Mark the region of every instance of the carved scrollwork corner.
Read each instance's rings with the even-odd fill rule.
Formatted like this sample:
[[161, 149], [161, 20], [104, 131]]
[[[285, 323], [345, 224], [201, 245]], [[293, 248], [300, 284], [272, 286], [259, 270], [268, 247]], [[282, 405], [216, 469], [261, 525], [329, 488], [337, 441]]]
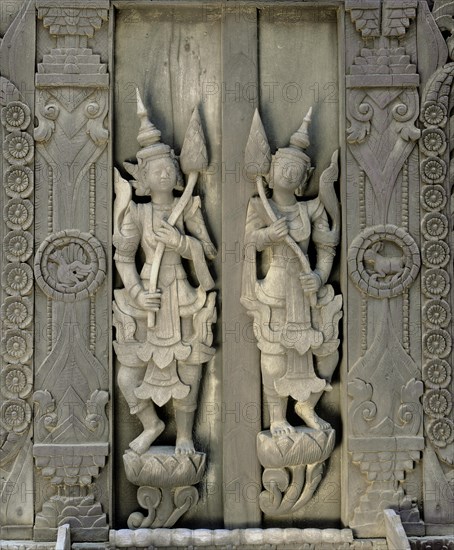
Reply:
[[105, 409], [109, 401], [109, 395], [107, 391], [101, 390], [95, 390], [91, 395], [86, 405], [86, 415], [84, 419], [86, 426], [93, 432], [95, 432], [96, 436], [99, 440], [105, 440], [108, 435], [108, 420]]
[[34, 131], [34, 137], [36, 141], [40, 143], [44, 142], [48, 142], [51, 138], [55, 130], [55, 123], [60, 113], [60, 109], [56, 101], [57, 100], [52, 100], [51, 96], [44, 91], [42, 91], [38, 94], [37, 105], [38, 109], [36, 115], [38, 123]]
[[40, 439], [45, 439], [49, 433], [45, 432], [52, 432], [56, 427], [58, 423], [58, 415], [56, 412], [56, 404], [51, 394], [48, 390], [39, 390], [34, 393], [33, 398], [37, 409], [35, 413], [37, 429], [38, 435]]
[[350, 125], [347, 129], [347, 142], [353, 144], [358, 144], [364, 142], [367, 136], [370, 134], [371, 122], [370, 122], [374, 115], [374, 109], [370, 101], [366, 101], [367, 95], [366, 91], [361, 90], [353, 90], [348, 97], [348, 112], [350, 116]]

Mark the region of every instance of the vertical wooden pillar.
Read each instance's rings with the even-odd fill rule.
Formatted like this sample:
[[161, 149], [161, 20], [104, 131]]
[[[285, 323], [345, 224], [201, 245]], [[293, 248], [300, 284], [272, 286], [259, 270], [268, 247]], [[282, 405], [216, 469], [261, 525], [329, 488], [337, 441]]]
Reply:
[[257, 50], [257, 16], [255, 8], [238, 6], [234, 8], [225, 8], [223, 20], [222, 59], [223, 70], [222, 89], [223, 99], [222, 106], [223, 120], [222, 143], [222, 206], [223, 210], [222, 279], [223, 400], [221, 404], [222, 423], [224, 436], [223, 445], [224, 464], [223, 468], [224, 520], [226, 528], [254, 527], [260, 524], [260, 512], [258, 498], [261, 488], [260, 468], [256, 455], [256, 436], [261, 427], [261, 390], [259, 356], [252, 330], [252, 322], [238, 305], [240, 300], [243, 253], [243, 236], [247, 205], [253, 189], [250, 183], [245, 179], [243, 167], [246, 142], [256, 105], [243, 92], [246, 83], [256, 84], [258, 77]]
[[[347, 184], [346, 227], [348, 287], [346, 343], [348, 348], [348, 370], [345, 389], [348, 394], [347, 421], [344, 436], [347, 440], [349, 466], [346, 487], [347, 512], [345, 521], [359, 537], [381, 537], [385, 532], [383, 509], [392, 507], [399, 510], [407, 533], [422, 534], [423, 527], [418, 508], [411, 500], [418, 497], [421, 475], [418, 464], [424, 444], [422, 420], [421, 343], [419, 318], [420, 292], [417, 282], [420, 269], [418, 195], [419, 186], [417, 146], [421, 131], [415, 125], [419, 115], [419, 103], [415, 23], [417, 2], [392, 2], [346, 0], [346, 100]], [[411, 483], [404, 482], [407, 475]]]
[[60, 2], [53, 0], [38, 0], [36, 4], [39, 23], [38, 41], [39, 57], [35, 82], [37, 126], [34, 133], [39, 168], [36, 172], [36, 193], [37, 203], [35, 229], [37, 248], [34, 261], [36, 285], [36, 310], [41, 330], [35, 333], [36, 352], [34, 443], [33, 452], [38, 473], [36, 485], [34, 539], [39, 540], [55, 540], [59, 524], [71, 523], [73, 541], [99, 541], [108, 539], [110, 491], [108, 458], [109, 454], [109, 424], [106, 407], [109, 400], [109, 367], [111, 340], [111, 292], [110, 288], [111, 242], [110, 214], [111, 198], [108, 148], [109, 132], [107, 120], [109, 109], [108, 38], [107, 28], [109, 0], [71, 0], [69, 10]]

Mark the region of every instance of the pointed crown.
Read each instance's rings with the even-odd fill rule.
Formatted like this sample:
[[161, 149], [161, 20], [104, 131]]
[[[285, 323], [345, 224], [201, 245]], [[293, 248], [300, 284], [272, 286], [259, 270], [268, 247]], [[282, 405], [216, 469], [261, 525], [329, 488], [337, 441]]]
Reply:
[[158, 158], [168, 156], [170, 156], [171, 147], [160, 142], [161, 132], [152, 124], [148, 118], [147, 111], [144, 105], [138, 89], [136, 89], [137, 101], [137, 112], [140, 122], [140, 126], [137, 140], [142, 149], [138, 151], [136, 156], [139, 161], [152, 158], [151, 157]]
[[312, 107], [310, 107], [300, 127], [291, 137], [289, 147], [279, 148], [274, 155], [276, 159], [283, 156], [289, 157], [295, 160], [300, 160], [310, 165], [311, 159], [304, 151], [310, 144], [308, 129], [311, 121]]

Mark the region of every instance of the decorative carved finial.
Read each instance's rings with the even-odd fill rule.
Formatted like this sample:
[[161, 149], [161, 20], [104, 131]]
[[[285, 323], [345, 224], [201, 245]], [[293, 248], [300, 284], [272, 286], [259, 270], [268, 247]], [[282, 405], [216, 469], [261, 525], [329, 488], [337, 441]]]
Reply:
[[161, 132], [152, 124], [148, 118], [147, 110], [144, 105], [138, 88], [136, 88], [137, 104], [137, 114], [139, 118], [140, 122], [140, 127], [138, 135], [137, 140], [142, 147], [146, 147], [151, 146], [155, 144], [160, 141], [161, 136]]
[[208, 164], [208, 157], [203, 129], [198, 108], [195, 106], [185, 136], [180, 156], [180, 165], [183, 173], [188, 174], [191, 172], [199, 172], [207, 168]]
[[291, 136], [290, 141], [290, 145], [299, 149], [303, 150], [309, 147], [310, 143], [308, 131], [309, 126], [311, 121], [312, 111], [312, 107], [310, 107], [305, 117], [304, 116], [303, 122], [298, 130]]
[[245, 161], [247, 176], [254, 180], [257, 175], [265, 176], [270, 172], [271, 158], [271, 153], [266, 133], [261, 118], [257, 109], [255, 111], [245, 152]]

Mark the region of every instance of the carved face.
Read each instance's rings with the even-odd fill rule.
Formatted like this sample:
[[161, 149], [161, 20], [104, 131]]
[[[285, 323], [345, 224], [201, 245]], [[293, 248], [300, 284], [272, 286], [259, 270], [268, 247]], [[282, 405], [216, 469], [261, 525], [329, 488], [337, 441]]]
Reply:
[[284, 156], [274, 159], [272, 168], [273, 170], [273, 186], [274, 188], [278, 187], [290, 190], [294, 192], [306, 181], [307, 171], [307, 167], [306, 163]]
[[153, 191], [170, 191], [175, 188], [177, 181], [177, 176], [175, 164], [169, 157], [158, 158], [150, 161], [145, 161], [141, 168], [141, 180], [136, 188], [136, 195], [145, 195]]

